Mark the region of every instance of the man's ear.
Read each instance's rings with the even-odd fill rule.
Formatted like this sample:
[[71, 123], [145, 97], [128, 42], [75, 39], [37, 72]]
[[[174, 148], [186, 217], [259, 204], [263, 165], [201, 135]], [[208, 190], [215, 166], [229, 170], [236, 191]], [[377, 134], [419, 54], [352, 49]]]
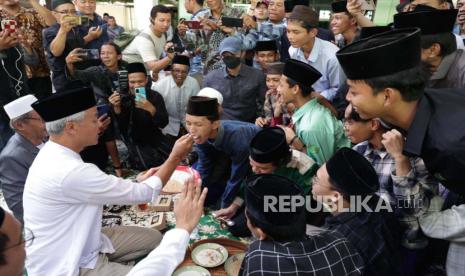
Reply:
[[309, 34], [313, 37], [311, 38], [315, 38], [317, 36], [318, 32], [318, 28], [314, 27], [316, 28], [312, 28], [309, 32]]
[[384, 104], [382, 104], [386, 107], [393, 106], [393, 104], [394, 104], [400, 100], [401, 100], [401, 96], [399, 91], [397, 89], [391, 88], [388, 87], [383, 90], [384, 96]]
[[372, 119], [370, 122], [370, 127], [372, 131], [375, 131], [379, 129], [380, 127], [380, 121], [377, 119]]
[[220, 124], [220, 120], [217, 120], [213, 122], [212, 125], [213, 129], [217, 130], [218, 129], [219, 129]]

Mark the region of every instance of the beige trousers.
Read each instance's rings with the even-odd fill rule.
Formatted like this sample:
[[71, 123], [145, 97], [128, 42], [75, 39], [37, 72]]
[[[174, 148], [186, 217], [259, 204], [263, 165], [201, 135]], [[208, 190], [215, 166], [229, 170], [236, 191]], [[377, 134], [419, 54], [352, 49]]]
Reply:
[[80, 269], [80, 276], [122, 276], [127, 274], [131, 270], [132, 266], [123, 264], [124, 263], [148, 255], [152, 250], [158, 246], [162, 239], [162, 235], [159, 231], [152, 229], [134, 226], [118, 226], [114, 227], [103, 228], [102, 233], [109, 237], [113, 245], [115, 252], [111, 254], [100, 254], [96, 265], [94, 269]]

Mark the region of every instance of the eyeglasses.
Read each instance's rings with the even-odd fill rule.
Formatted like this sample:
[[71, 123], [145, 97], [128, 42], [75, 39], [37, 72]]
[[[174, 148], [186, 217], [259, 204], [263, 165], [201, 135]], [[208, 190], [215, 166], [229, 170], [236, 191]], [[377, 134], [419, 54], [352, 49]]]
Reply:
[[30, 247], [32, 244], [35, 238], [35, 237], [32, 231], [28, 228], [24, 228], [24, 230], [20, 242], [16, 244], [5, 248], [4, 251], [21, 245], [24, 244], [25, 247]]
[[186, 75], [188, 72], [187, 70], [183, 70], [175, 69], [171, 71], [173, 72], [171, 73], [178, 74]]
[[62, 11], [54, 11], [61, 14], [75, 14], [78, 12], [75, 10], [64, 10]]

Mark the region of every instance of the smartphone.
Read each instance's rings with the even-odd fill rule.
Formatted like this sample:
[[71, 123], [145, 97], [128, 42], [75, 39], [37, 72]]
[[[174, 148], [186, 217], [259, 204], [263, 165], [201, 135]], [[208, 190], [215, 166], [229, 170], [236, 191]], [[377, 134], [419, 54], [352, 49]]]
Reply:
[[189, 29], [201, 29], [202, 27], [200, 21], [183, 21], [183, 24], [187, 25]]
[[89, 25], [89, 18], [85, 16], [68, 15], [64, 15], [63, 18], [65, 20], [70, 22], [74, 25]]
[[14, 33], [16, 32], [17, 24], [16, 20], [10, 19], [3, 19], [1, 22], [1, 30], [8, 30], [9, 33]]
[[142, 101], [143, 99], [147, 99], [147, 97], [145, 87], [137, 87], [139, 88], [135, 88], [135, 98], [136, 96], [135, 100], [138, 101]]
[[99, 60], [100, 58], [99, 54], [99, 50], [97, 49], [82, 49], [78, 51], [78, 52], [81, 56], [83, 60]]
[[104, 115], [109, 113], [110, 111], [110, 105], [106, 104], [100, 104], [102, 105], [97, 105], [97, 109], [98, 115], [99, 118]]
[[243, 27], [243, 19], [239, 18], [227, 17], [222, 17], [221, 20], [223, 26], [230, 27]]
[[361, 5], [361, 9], [365, 11], [374, 11], [375, 9], [375, 4], [373, 0], [359, 0], [359, 2]]

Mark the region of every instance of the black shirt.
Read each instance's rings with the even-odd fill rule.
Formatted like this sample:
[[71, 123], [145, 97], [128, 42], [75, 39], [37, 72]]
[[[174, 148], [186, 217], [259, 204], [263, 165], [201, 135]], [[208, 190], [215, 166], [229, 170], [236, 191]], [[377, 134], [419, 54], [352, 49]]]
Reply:
[[461, 195], [465, 195], [465, 91], [457, 89], [451, 89], [435, 90], [425, 90], [424, 95], [419, 102], [415, 116], [411, 126], [408, 130], [404, 151], [408, 156], [420, 156], [423, 160], [429, 172], [450, 190]]
[[168, 123], [168, 115], [163, 98], [158, 92], [146, 88], [147, 94], [147, 100], [151, 102], [157, 110], [154, 116], [153, 116], [147, 111], [143, 109], [135, 107], [134, 99], [132, 98], [129, 106], [124, 106], [122, 103], [122, 112], [117, 117], [121, 133], [130, 140], [135, 143], [143, 145], [148, 145], [154, 147], [158, 147], [164, 136], [161, 131]]

